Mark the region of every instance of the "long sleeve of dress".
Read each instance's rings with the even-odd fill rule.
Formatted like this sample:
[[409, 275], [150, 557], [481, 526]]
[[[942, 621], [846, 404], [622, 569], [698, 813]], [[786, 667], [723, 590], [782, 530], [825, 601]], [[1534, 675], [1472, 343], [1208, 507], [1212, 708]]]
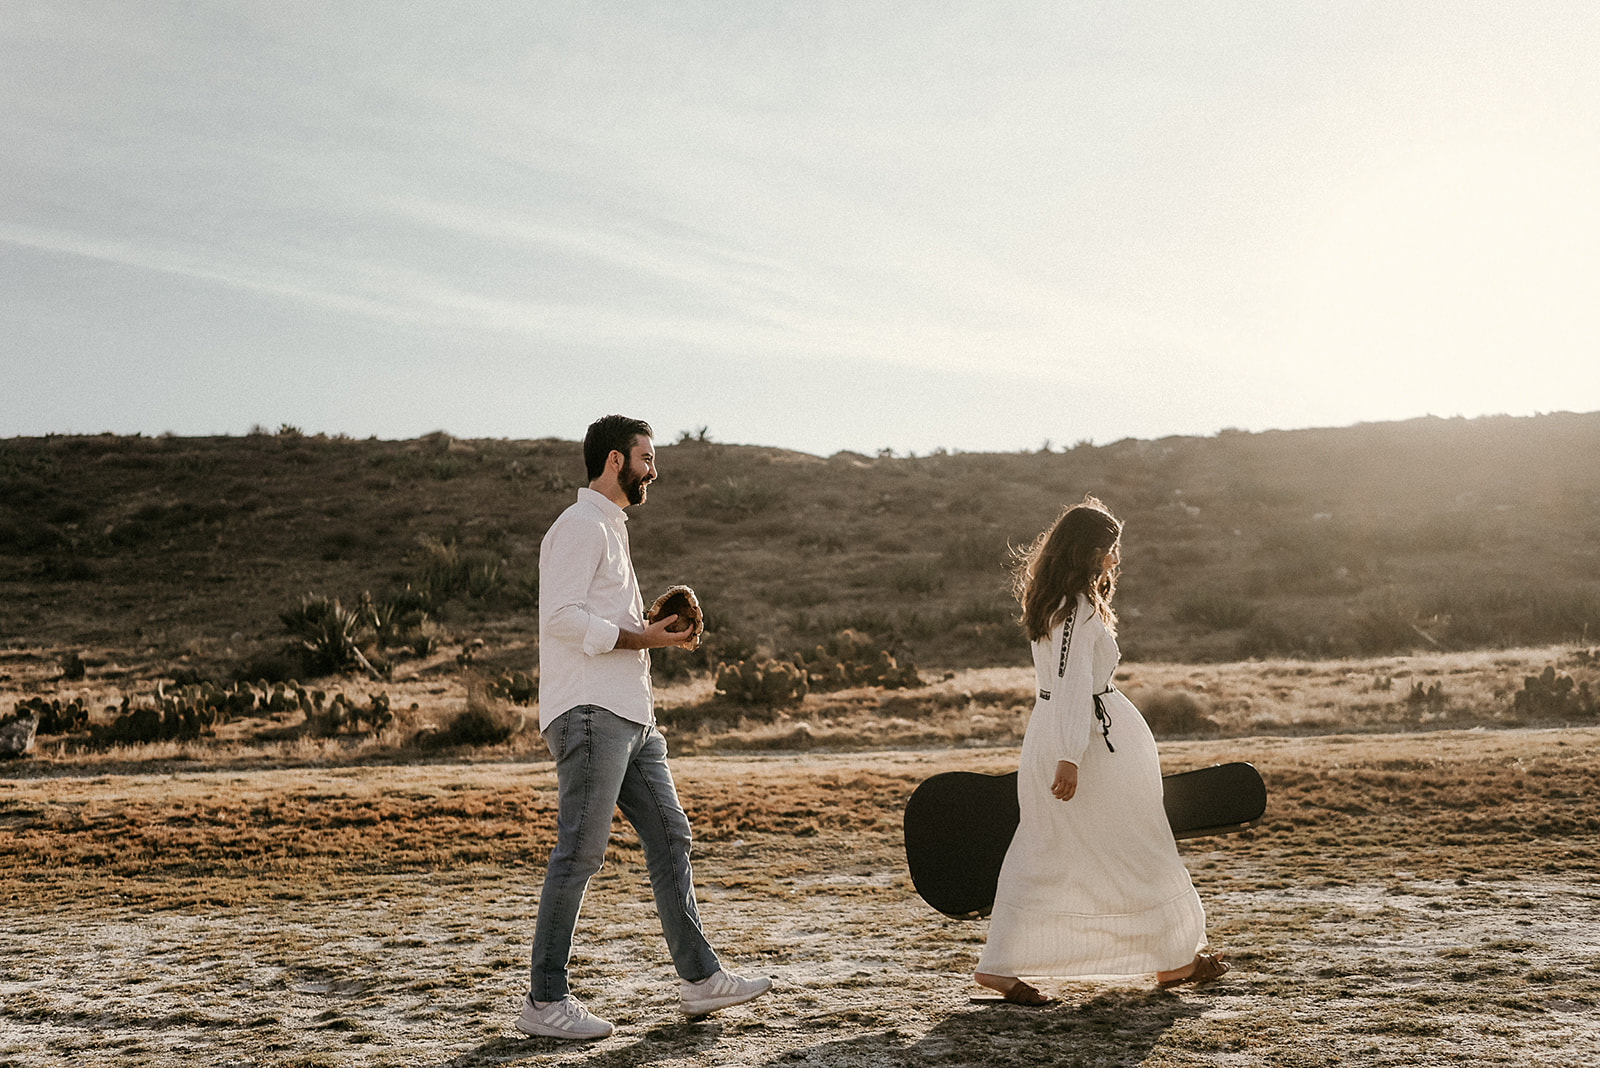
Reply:
[[1040, 686], [1034, 712], [1035, 717], [1045, 717], [1040, 724], [1048, 731], [1042, 738], [1057, 759], [1080, 764], [1094, 725], [1093, 674], [1096, 639], [1102, 629], [1087, 599], [1080, 597], [1067, 619], [1051, 633], [1047, 643], [1037, 643], [1034, 652]]

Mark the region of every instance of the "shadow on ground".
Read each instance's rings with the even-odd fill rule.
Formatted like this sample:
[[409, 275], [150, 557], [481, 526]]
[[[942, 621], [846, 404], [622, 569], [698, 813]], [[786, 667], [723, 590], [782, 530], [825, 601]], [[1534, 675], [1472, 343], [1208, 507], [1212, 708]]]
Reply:
[[517, 1035], [499, 1036], [484, 1042], [471, 1051], [441, 1063], [439, 1068], [486, 1068], [490, 1066], [524, 1064], [551, 1064], [553, 1056], [566, 1055], [568, 1061], [580, 1061], [588, 1068], [629, 1068], [691, 1057], [717, 1046], [722, 1036], [722, 1028], [717, 1021], [685, 1021], [676, 1024], [649, 1029], [633, 1042], [620, 1048], [598, 1049], [585, 1043]]
[[739, 1063], [826, 1068], [980, 1065], [989, 1068], [1006, 1065], [1138, 1066], [1175, 1022], [1204, 1013], [1205, 1005], [1188, 1003], [1176, 995], [1158, 991], [1118, 991], [1098, 995], [1083, 1003], [1066, 999], [1041, 1008], [1025, 1008], [998, 1001], [975, 1001], [971, 1010], [950, 1015], [919, 1038], [894, 1028], [806, 1045], [798, 1032], [765, 1035], [743, 1029], [727, 1034], [715, 1021], [689, 1022], [655, 1028], [623, 1047], [602, 1049], [554, 1040], [500, 1036], [441, 1064], [438, 1068], [475, 1068], [519, 1064], [581, 1063], [587, 1068], [632, 1068], [665, 1062], [683, 1063], [700, 1056], [741, 1056]]
[[896, 1029], [790, 1050], [764, 1063], [777, 1066], [819, 1066], [982, 1065], [989, 1068], [1002, 1065], [1139, 1066], [1162, 1036], [1177, 1020], [1202, 1014], [1205, 1006], [1187, 1003], [1175, 995], [1156, 991], [1121, 991], [1100, 995], [1080, 1004], [1067, 999], [1041, 1008], [1026, 1008], [995, 1001], [947, 1017], [919, 1039], [909, 1040]]

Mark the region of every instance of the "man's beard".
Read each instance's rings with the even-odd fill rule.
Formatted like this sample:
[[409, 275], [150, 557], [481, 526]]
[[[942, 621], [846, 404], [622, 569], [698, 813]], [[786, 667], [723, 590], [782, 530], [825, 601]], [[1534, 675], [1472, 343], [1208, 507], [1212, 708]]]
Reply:
[[630, 461], [621, 473], [619, 480], [619, 485], [631, 505], [639, 505], [646, 500], [648, 480], [646, 471], [635, 471]]

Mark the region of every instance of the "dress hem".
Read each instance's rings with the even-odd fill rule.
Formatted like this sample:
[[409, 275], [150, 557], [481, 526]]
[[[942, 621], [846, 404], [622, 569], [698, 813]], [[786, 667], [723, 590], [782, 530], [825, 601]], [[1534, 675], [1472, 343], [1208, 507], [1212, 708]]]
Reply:
[[[991, 919], [990, 937], [976, 969], [989, 974], [1055, 976], [1148, 974], [1183, 967], [1205, 943], [1205, 914], [1193, 888], [1141, 912], [1120, 914], [1079, 914], [1046, 912], [997, 901]], [[1021, 944], [1010, 946], [1004, 932], [1014, 932]]]

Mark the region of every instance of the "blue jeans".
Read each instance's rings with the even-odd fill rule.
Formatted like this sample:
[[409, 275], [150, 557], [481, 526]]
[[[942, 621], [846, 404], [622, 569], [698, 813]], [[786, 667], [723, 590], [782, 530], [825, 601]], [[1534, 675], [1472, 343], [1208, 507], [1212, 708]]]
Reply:
[[704, 935], [694, 894], [690, 860], [691, 832], [668, 769], [665, 740], [656, 728], [628, 721], [599, 706], [580, 705], [559, 716], [543, 734], [556, 763], [558, 786], [557, 841], [549, 861], [538, 908], [532, 954], [530, 998], [540, 1002], [558, 1000], [569, 993], [568, 969], [575, 926], [588, 881], [602, 867], [614, 809], [619, 807], [639, 835], [665, 940], [679, 977], [693, 982], [708, 978], [721, 967]]

